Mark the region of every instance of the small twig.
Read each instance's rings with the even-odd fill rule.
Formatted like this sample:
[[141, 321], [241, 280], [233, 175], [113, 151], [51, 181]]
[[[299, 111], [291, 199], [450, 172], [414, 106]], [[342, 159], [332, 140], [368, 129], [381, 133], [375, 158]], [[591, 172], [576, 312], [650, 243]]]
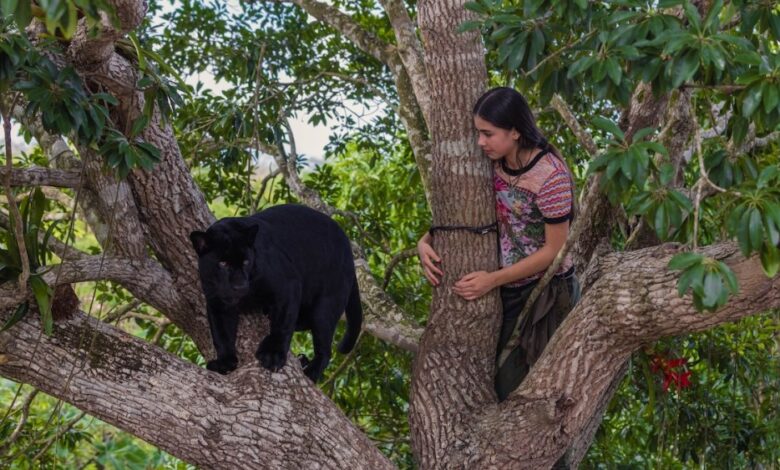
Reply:
[[138, 312], [130, 311], [125, 316], [125, 318], [133, 318], [137, 319], [151, 322], [156, 324], [161, 325], [167, 321], [166, 319]]
[[55, 435], [49, 438], [45, 443], [43, 447], [31, 460], [31, 462], [37, 461], [49, 448], [55, 442], [62, 436], [71, 430], [86, 414], [85, 412], [82, 412], [75, 417], [75, 418], [68, 422], [66, 426], [58, 431]]
[[129, 303], [117, 309], [113, 312], [109, 312], [103, 322], [112, 323], [120, 320], [127, 314], [141, 305], [142, 301], [137, 299], [135, 299]]
[[385, 271], [384, 277], [384, 281], [382, 287], [385, 290], [389, 284], [392, 273], [397, 265], [402, 261], [411, 257], [415, 256], [417, 252], [416, 248], [410, 248], [394, 255], [390, 262], [389, 262]]
[[255, 213], [260, 203], [261, 198], [265, 195], [266, 190], [269, 183], [275, 179], [280, 173], [279, 167], [268, 173], [263, 179], [261, 183], [261, 187], [258, 192], [257, 196], [252, 205], [251, 209], [251, 213]]
[[708, 89], [720, 91], [727, 94], [731, 94], [742, 90], [747, 87], [743, 85], [707, 85], [692, 83], [685, 83], [680, 86], [680, 88], [685, 89], [687, 88], [692, 89]]
[[325, 390], [324, 389], [333, 383], [334, 379], [343, 372], [343, 371], [352, 361], [355, 358], [359, 343], [363, 336], [361, 331], [359, 335], [353, 348], [337, 368], [323, 384], [322, 383], [321, 389]]
[[527, 77], [531, 75], [541, 66], [548, 61], [556, 57], [565, 51], [573, 47], [579, 43], [585, 40], [590, 38], [600, 31], [594, 30], [588, 34], [580, 37], [563, 46], [551, 54], [547, 56], [528, 72], [524, 72], [524, 75]]
[[33, 400], [38, 393], [38, 389], [33, 389], [27, 396], [21, 405], [22, 415], [16, 427], [13, 432], [0, 446], [0, 454], [4, 453], [18, 438], [28, 419], [31, 405]]
[[590, 134], [581, 126], [567, 104], [560, 95], [555, 94], [551, 100], [551, 104], [555, 110], [559, 113], [569, 127], [589, 154], [593, 157], [598, 153], [598, 149]]
[[172, 322], [166, 319], [162, 321], [158, 322], [158, 329], [151, 341], [151, 343], [157, 345], [166, 329]]
[[640, 219], [636, 226], [624, 243], [624, 248], [627, 249], [631, 246], [643, 229], [644, 227], [644, 219], [640, 217]]

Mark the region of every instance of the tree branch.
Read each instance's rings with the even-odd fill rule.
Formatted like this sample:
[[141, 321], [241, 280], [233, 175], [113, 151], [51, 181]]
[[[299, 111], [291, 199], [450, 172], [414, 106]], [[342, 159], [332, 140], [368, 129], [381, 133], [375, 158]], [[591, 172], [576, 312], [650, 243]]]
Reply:
[[[74, 188], [79, 186], [81, 179], [81, 172], [77, 170], [61, 170], [35, 166], [20, 169], [16, 168], [11, 171], [11, 186], [45, 186], [65, 188]], [[5, 178], [7, 171], [5, 168], [0, 168], [0, 177]]]
[[382, 63], [389, 64], [397, 52], [396, 46], [385, 42], [355, 22], [350, 16], [343, 13], [333, 6], [314, 0], [274, 0], [284, 3], [292, 3], [300, 7], [313, 17], [335, 29], [347, 38], [363, 51]]
[[[179, 359], [152, 345], [78, 312], [66, 322], [57, 322], [52, 336], [42, 335], [37, 320], [31, 315], [0, 335], [0, 351], [10, 359], [0, 366], [0, 374], [16, 381], [28, 383], [57, 398], [63, 399], [84, 411], [143, 439], [179, 458], [205, 468], [259, 468], [278, 467], [310, 468], [315, 465], [331, 468], [392, 468], [391, 464], [330, 400], [308, 381], [297, 362], [290, 356], [287, 366], [276, 374], [261, 368], [253, 361], [225, 377]], [[0, 320], [5, 321], [10, 313], [3, 311]]]
[[430, 84], [425, 66], [424, 53], [421, 43], [416, 33], [416, 28], [409, 15], [403, 0], [381, 0], [382, 5], [392, 25], [394, 30], [400, 58], [410, 78], [417, 102], [426, 122], [430, 122], [430, 107], [432, 106], [430, 88]]

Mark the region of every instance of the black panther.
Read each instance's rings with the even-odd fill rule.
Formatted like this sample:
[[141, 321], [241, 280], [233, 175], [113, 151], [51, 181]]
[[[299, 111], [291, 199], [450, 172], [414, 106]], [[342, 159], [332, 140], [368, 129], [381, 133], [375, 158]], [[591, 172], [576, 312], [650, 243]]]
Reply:
[[207, 304], [208, 320], [217, 357], [206, 365], [208, 369], [225, 375], [237, 367], [235, 344], [239, 313], [248, 313], [260, 310], [270, 317], [270, 332], [261, 342], [255, 355], [263, 367], [276, 372], [285, 365], [293, 332], [297, 330], [311, 330], [314, 348], [314, 359], [301, 358], [305, 374], [314, 382], [320, 378], [331, 358], [331, 345], [338, 320], [346, 312], [347, 328], [338, 348], [341, 353], [348, 353], [354, 346], [361, 329], [362, 311], [350, 242], [345, 233], [331, 218], [305, 206], [291, 204], [271, 207], [251, 216], [220, 219], [205, 231], [193, 231], [190, 237], [199, 258], [199, 273]]

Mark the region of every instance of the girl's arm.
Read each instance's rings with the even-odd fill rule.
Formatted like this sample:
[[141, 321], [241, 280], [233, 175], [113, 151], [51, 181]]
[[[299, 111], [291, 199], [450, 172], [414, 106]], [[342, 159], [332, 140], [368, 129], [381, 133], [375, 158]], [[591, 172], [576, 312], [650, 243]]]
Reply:
[[568, 235], [569, 227], [569, 221], [556, 224], [545, 224], [545, 244], [537, 251], [531, 255], [512, 265], [501, 269], [492, 273], [494, 280], [495, 288], [533, 275], [539, 272], [544, 271], [550, 266], [563, 246]]
[[467, 300], [473, 300], [478, 298], [495, 288], [533, 275], [547, 269], [552, 263], [568, 237], [569, 221], [556, 224], [545, 224], [545, 244], [536, 252], [512, 265], [493, 272], [479, 271], [468, 274], [454, 284], [454, 292]]
[[426, 232], [417, 244], [418, 255], [422, 264], [424, 275], [432, 285], [437, 286], [439, 283], [439, 277], [443, 275], [443, 272], [433, 263], [440, 263], [441, 259], [432, 248], [432, 237], [429, 232]]

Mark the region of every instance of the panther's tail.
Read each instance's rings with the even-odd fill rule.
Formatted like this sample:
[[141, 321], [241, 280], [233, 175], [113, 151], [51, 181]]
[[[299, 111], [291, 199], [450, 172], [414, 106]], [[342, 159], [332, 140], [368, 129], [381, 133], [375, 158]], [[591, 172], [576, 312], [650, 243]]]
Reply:
[[352, 350], [357, 340], [361, 330], [362, 320], [362, 308], [357, 280], [355, 276], [353, 284], [345, 310], [347, 326], [346, 331], [338, 347], [340, 353], [345, 354]]

